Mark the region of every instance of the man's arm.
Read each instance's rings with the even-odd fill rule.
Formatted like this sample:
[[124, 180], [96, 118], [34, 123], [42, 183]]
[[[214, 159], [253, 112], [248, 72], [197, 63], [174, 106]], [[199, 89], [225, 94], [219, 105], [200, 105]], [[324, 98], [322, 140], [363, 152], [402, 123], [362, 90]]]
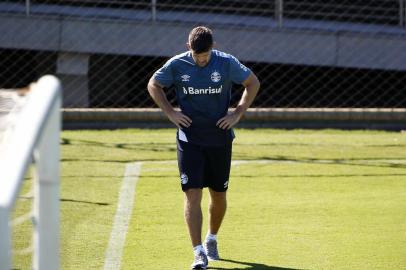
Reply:
[[254, 100], [258, 92], [260, 87], [260, 83], [258, 79], [254, 73], [251, 73], [247, 79], [242, 83], [245, 87], [243, 94], [237, 106], [233, 112], [218, 120], [216, 125], [222, 129], [229, 129], [238, 123], [241, 118], [246, 111], [250, 106]]
[[162, 110], [172, 123], [173, 122], [179, 129], [181, 126], [188, 127], [191, 125], [192, 121], [191, 119], [182, 113], [175, 110], [174, 109], [169, 102], [163, 90], [163, 86], [159, 82], [153, 78], [150, 78], [148, 85], [148, 91], [150, 95], [155, 102]]

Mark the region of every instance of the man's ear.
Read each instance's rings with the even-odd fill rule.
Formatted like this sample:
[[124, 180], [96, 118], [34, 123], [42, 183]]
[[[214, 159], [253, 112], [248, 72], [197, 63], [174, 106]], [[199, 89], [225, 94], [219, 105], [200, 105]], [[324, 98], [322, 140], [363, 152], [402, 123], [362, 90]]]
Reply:
[[214, 40], [212, 47], [212, 48], [217, 49], [217, 44]]
[[189, 42], [186, 43], [188, 50], [192, 50], [191, 49]]

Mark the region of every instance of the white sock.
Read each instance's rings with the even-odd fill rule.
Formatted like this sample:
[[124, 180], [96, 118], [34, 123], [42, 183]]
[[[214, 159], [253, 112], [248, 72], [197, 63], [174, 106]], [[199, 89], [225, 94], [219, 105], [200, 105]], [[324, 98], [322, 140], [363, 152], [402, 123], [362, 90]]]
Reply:
[[194, 247], [193, 248], [194, 254], [196, 255], [202, 252], [205, 253], [205, 251], [202, 245], [198, 245]]
[[206, 236], [206, 241], [209, 240], [213, 240], [217, 241], [217, 235], [215, 234], [211, 234], [208, 232]]

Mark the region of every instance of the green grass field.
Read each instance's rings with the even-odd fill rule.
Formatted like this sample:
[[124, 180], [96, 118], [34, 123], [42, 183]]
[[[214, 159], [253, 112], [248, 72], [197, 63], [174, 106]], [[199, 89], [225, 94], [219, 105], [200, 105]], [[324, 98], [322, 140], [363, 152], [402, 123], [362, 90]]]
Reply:
[[[233, 152], [235, 163], [232, 168], [228, 197], [229, 208], [219, 236], [220, 254], [224, 260], [210, 264], [210, 269], [257, 270], [284, 269], [406, 269], [406, 133], [394, 132], [325, 130], [280, 130], [260, 129], [252, 130], [238, 129]], [[62, 132], [61, 227], [61, 269], [103, 269], [126, 166], [140, 161], [141, 170], [136, 186], [135, 199], [121, 258], [121, 269], [188, 269], [192, 260], [191, 246], [183, 219], [183, 200], [176, 162], [175, 130], [171, 129], [144, 130], [133, 129], [110, 131], [66, 131]], [[18, 251], [29, 245], [28, 224], [14, 227], [14, 247]], [[17, 251], [14, 258], [14, 269], [30, 269], [30, 255]], [[23, 197], [16, 206], [16, 216], [28, 207], [29, 198]], [[27, 191], [32, 181], [28, 177], [23, 193]], [[203, 204], [205, 215], [207, 211], [207, 193]]]

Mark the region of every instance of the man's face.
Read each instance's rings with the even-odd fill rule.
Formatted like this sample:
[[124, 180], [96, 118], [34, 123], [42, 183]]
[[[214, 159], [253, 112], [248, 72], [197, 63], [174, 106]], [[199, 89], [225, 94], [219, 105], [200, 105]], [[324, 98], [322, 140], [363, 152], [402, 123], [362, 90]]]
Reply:
[[209, 62], [211, 55], [211, 48], [209, 51], [196, 54], [193, 50], [191, 50], [192, 56], [195, 62], [198, 66], [202, 67], [206, 66]]

